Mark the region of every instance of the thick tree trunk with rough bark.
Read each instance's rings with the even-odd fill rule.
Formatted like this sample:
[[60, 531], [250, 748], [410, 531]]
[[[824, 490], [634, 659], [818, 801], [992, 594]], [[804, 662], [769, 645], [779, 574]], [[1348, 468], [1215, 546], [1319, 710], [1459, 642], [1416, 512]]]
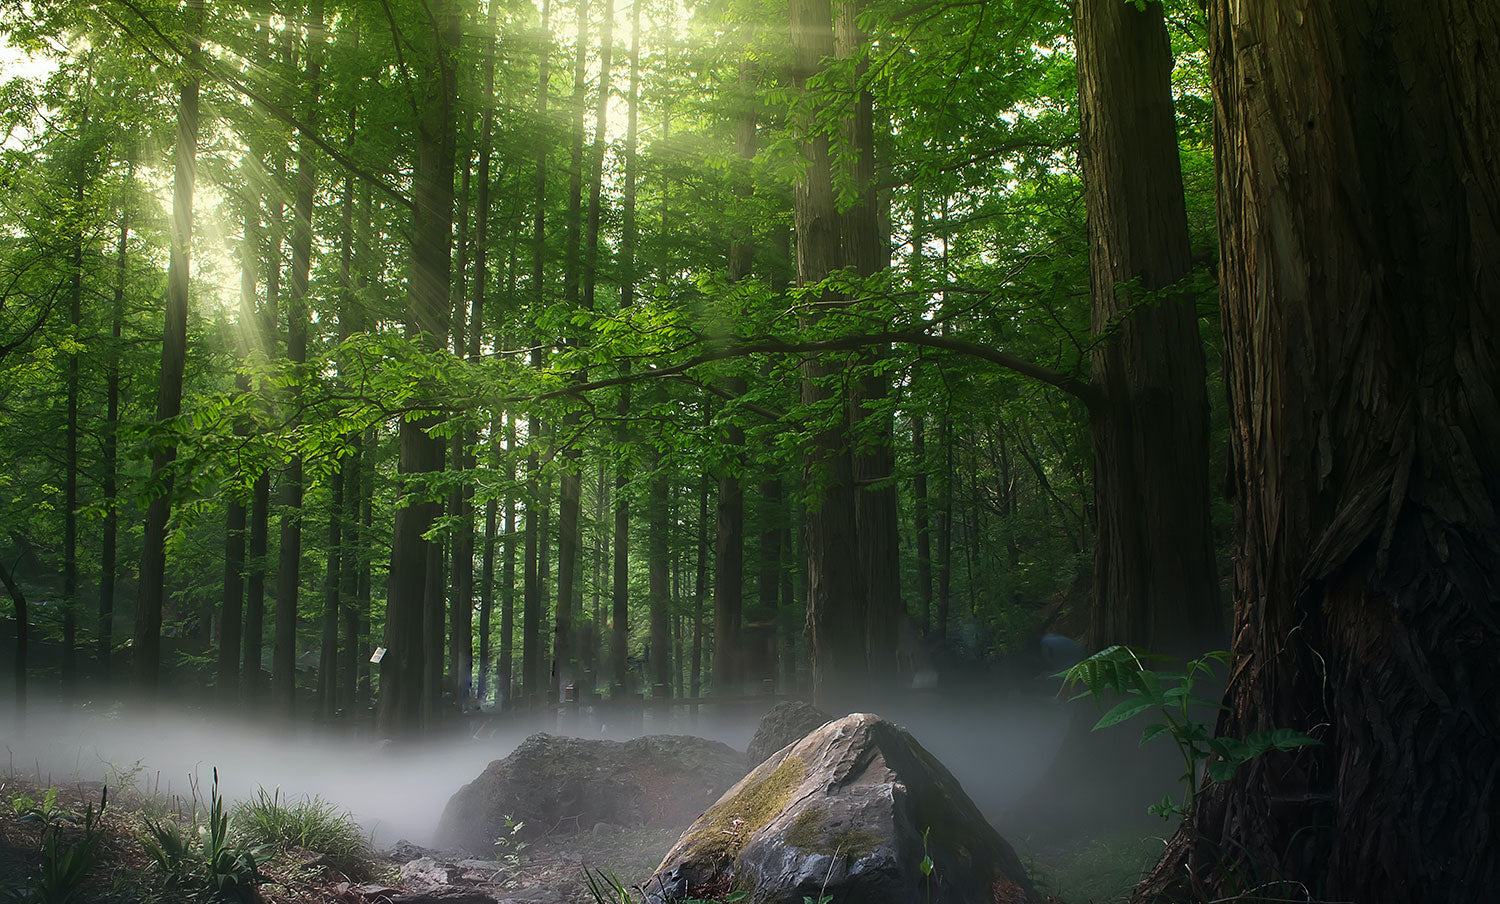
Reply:
[[[829, 419], [817, 427], [807, 456], [808, 481], [820, 488], [807, 516], [808, 562], [807, 634], [812, 655], [814, 697], [822, 705], [830, 705], [863, 689], [867, 665], [863, 624], [865, 590], [859, 561], [852, 466], [847, 416]], [[834, 199], [829, 138], [812, 129], [816, 114], [804, 123], [803, 162], [793, 191], [798, 285], [815, 286], [844, 264], [840, 219]], [[791, 11], [794, 86], [806, 92], [808, 80], [820, 72], [834, 50], [832, 14], [828, 0], [793, 0]], [[809, 360], [803, 367], [802, 399], [805, 404], [822, 407], [841, 392], [831, 379], [845, 370], [846, 362], [825, 356]], [[822, 109], [832, 100], [818, 95], [813, 106]]]
[[[408, 332], [434, 353], [444, 348], [449, 335], [451, 259], [454, 196], [456, 71], [461, 19], [453, 0], [440, 0], [434, 5], [432, 47], [422, 81], [421, 108], [412, 190], [412, 268]], [[432, 666], [441, 667], [442, 577], [441, 542], [423, 539], [440, 513], [441, 503], [412, 500], [396, 510], [388, 588], [385, 655], [380, 664], [380, 724], [392, 733], [411, 733], [431, 720], [436, 700]], [[429, 416], [400, 423], [399, 473], [426, 474], [443, 469], [446, 443], [427, 434], [437, 418]], [[434, 611], [439, 629], [435, 638], [431, 633]]]
[[1141, 901], [1229, 894], [1251, 870], [1305, 887], [1318, 898], [1376, 904], [1492, 901], [1500, 880], [1494, 834], [1500, 741], [1500, 619], [1500, 221], [1500, 168], [1494, 164], [1494, 136], [1500, 133], [1500, 18], [1492, 2], [1409, 4], [1398, 0], [1240, 3], [1218, 0], [1210, 5], [1217, 126], [1223, 309], [1232, 415], [1237, 513], [1234, 664], [1219, 733], [1231, 736], [1265, 728], [1293, 728], [1312, 733], [1323, 745], [1254, 761], [1208, 792], [1137, 897]]
[[1171, 88], [1172, 54], [1159, 2], [1140, 8], [1115, 0], [1081, 0], [1075, 12], [1081, 111], [1080, 149], [1088, 217], [1092, 288], [1093, 384], [1100, 394], [1091, 411], [1095, 456], [1095, 598], [1089, 626], [1092, 644], [1129, 643], [1168, 654], [1193, 654], [1220, 644], [1222, 619], [1209, 518], [1208, 413], [1204, 361], [1193, 297], [1182, 288], [1191, 263]]

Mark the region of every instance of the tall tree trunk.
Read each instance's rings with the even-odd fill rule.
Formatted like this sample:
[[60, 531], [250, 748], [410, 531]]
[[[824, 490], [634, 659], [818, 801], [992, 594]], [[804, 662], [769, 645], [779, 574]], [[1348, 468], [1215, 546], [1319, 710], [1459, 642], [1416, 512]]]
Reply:
[[342, 575], [344, 483], [345, 475], [341, 465], [335, 469], [331, 477], [326, 558], [326, 565], [316, 706], [323, 719], [332, 720], [338, 707], [339, 670], [338, 643], [340, 621], [340, 592]]
[[920, 630], [924, 635], [931, 629], [933, 612], [933, 591], [931, 529], [928, 505], [928, 459], [926, 451], [925, 420], [923, 413], [915, 412], [911, 415], [912, 429], [913, 483], [913, 523], [916, 545], [916, 571], [917, 589], [920, 612]]
[[937, 529], [937, 550], [938, 588], [936, 604], [935, 637], [940, 644], [947, 643], [952, 590], [953, 554], [953, 483], [956, 478], [953, 465], [951, 413], [945, 410], [939, 425], [939, 439], [943, 456], [943, 476], [941, 484]]
[[1212, 540], [1208, 468], [1208, 410], [1204, 362], [1193, 297], [1181, 285], [1191, 265], [1171, 84], [1172, 53], [1159, 2], [1138, 7], [1104, 0], [1080, 0], [1075, 19], [1080, 81], [1080, 149], [1088, 214], [1092, 290], [1093, 382], [1102, 400], [1090, 411], [1095, 453], [1095, 597], [1089, 626], [1093, 644], [1130, 643], [1168, 654], [1190, 654], [1221, 641], [1222, 622]]
[[[611, 619], [610, 668], [612, 695], [624, 694], [628, 679], [630, 510], [628, 489], [630, 477], [629, 454], [620, 454], [615, 473]], [[640, 70], [640, 4], [634, 3], [632, 7], [624, 183], [622, 203], [623, 224], [620, 251], [621, 288], [620, 309], [624, 313], [633, 306], [635, 297], [637, 225], [636, 216]], [[620, 425], [617, 438], [622, 446], [630, 439], [626, 425], [631, 403], [630, 384], [621, 385], [616, 414]], [[630, 368], [627, 360], [620, 365], [621, 376], [628, 376]]]
[[[303, 461], [294, 451], [281, 483], [281, 512], [272, 677], [272, 698], [276, 707], [289, 714], [294, 710], [296, 677], [296, 644], [302, 552], [302, 507], [304, 491]], [[287, 309], [287, 361], [298, 371], [306, 362], [310, 316], [309, 295], [312, 243], [312, 216], [317, 184], [314, 144], [306, 136], [299, 141], [291, 248], [291, 275]], [[323, 36], [323, 0], [312, 0], [308, 8], [306, 65], [303, 78], [307, 86], [303, 118], [308, 130], [317, 130], [318, 120]], [[294, 411], [297, 404], [295, 391], [291, 401]]]
[[[432, 47], [424, 59], [412, 191], [412, 276], [410, 280], [408, 331], [431, 353], [441, 353], [449, 334], [449, 297], [454, 198], [456, 70], [462, 20], [455, 0], [434, 0], [431, 19]], [[434, 609], [440, 627], [442, 619], [442, 544], [424, 539], [441, 511], [440, 503], [412, 499], [397, 510], [392, 540], [392, 555], [388, 586], [385, 655], [380, 664], [381, 726], [392, 733], [409, 733], [431, 722], [436, 701], [431, 668], [441, 668], [441, 631], [435, 639], [430, 631]], [[428, 415], [400, 423], [400, 473], [423, 476], [443, 469], [445, 443], [427, 433], [437, 419]], [[436, 641], [439, 654], [434, 658], [429, 647]]]
[[[895, 469], [893, 423], [888, 404], [891, 380], [875, 366], [889, 349], [874, 348], [859, 355], [867, 369], [849, 388], [850, 427], [854, 445], [852, 469], [859, 560], [864, 584], [863, 638], [869, 677], [874, 687], [890, 684], [896, 676], [896, 641], [898, 624], [905, 611], [900, 591], [897, 495], [893, 477]], [[862, 86], [855, 94], [844, 128], [847, 156], [845, 168], [855, 194], [854, 203], [842, 213], [843, 257], [858, 277], [870, 278], [889, 267], [889, 240], [883, 233], [883, 224], [889, 220], [888, 201], [877, 188], [873, 96]], [[835, 39], [839, 57], [859, 57], [867, 40], [857, 22], [858, 2], [847, 2], [840, 7]], [[854, 78], [862, 85], [869, 65], [862, 57], [854, 67]]]
[[[501, 583], [501, 634], [497, 673], [497, 689], [498, 703], [509, 708], [513, 703], [515, 684], [513, 674], [513, 648], [515, 617], [515, 570], [516, 509], [514, 496], [507, 494], [505, 503], [502, 576]], [[515, 485], [514, 457], [517, 441], [515, 416], [506, 413], [506, 485]]]
[[[522, 666], [519, 684], [521, 697], [529, 704], [535, 703], [541, 689], [537, 683], [541, 677], [540, 632], [539, 541], [541, 496], [537, 474], [541, 423], [533, 413], [527, 423], [527, 491], [524, 526], [522, 640]], [[535, 190], [533, 210], [533, 257], [531, 283], [533, 309], [542, 310], [545, 303], [544, 287], [546, 247], [545, 235], [547, 142], [537, 142]], [[547, 114], [549, 61], [552, 48], [550, 26], [550, 0], [542, 0], [540, 28], [536, 114], [539, 122], [545, 120]], [[541, 340], [533, 342], [530, 363], [535, 368], [541, 368], [544, 359]]]
[[[224, 585], [219, 637], [217, 689], [225, 703], [232, 705], [241, 700], [240, 661], [243, 627], [246, 566], [246, 542], [247, 512], [244, 499], [232, 494], [227, 504]], [[236, 325], [242, 359], [251, 346], [248, 337], [259, 331], [257, 297], [260, 214], [259, 198], [246, 194], [241, 248], [240, 303]], [[250, 391], [248, 376], [240, 372], [236, 377], [236, 394], [243, 396]], [[243, 418], [233, 426], [238, 437], [248, 437], [250, 426]], [[241, 171], [246, 187], [251, 184], [253, 169], [248, 157]]]
[[[100, 680], [110, 680], [113, 648], [114, 599], [117, 581], [117, 564], [119, 512], [118, 485], [119, 409], [125, 290], [128, 277], [129, 211], [126, 207], [121, 213], [120, 229], [116, 247], [115, 282], [111, 311], [111, 345], [107, 359], [106, 380], [106, 421], [104, 426], [102, 491], [106, 507], [102, 524], [101, 563], [96, 656]], [[134, 183], [134, 163], [127, 162], [125, 185], [129, 187]]]
[[[715, 695], [722, 696], [740, 692], [745, 675], [745, 651], [742, 636], [744, 568], [744, 493], [739, 474], [743, 468], [745, 431], [732, 412], [726, 412], [727, 420], [723, 428], [724, 460], [719, 473], [716, 511], [714, 587], [714, 637], [713, 686]], [[757, 116], [753, 105], [755, 76], [751, 63], [743, 58], [739, 65], [739, 101], [734, 123], [736, 167], [733, 175], [736, 195], [746, 202], [754, 193], [750, 165], [756, 153]], [[729, 283], [734, 284], [750, 277], [756, 250], [750, 222], [743, 216], [736, 220], [727, 256]], [[744, 376], [732, 375], [723, 380], [723, 390], [734, 396], [743, 395], [747, 386]], [[716, 311], [719, 320], [711, 331], [728, 335], [734, 328], [731, 310]]]
[[15, 613], [15, 637], [13, 679], [16, 712], [24, 718], [27, 701], [27, 683], [29, 632], [29, 610], [28, 603], [23, 592], [14, 576], [13, 570], [0, 561], [0, 582], [3, 582], [12, 600]]
[[[813, 655], [814, 701], [832, 706], [862, 689], [867, 674], [864, 631], [849, 626], [863, 626], [867, 600], [860, 567], [847, 414], [816, 424], [806, 466], [819, 489], [817, 501], [808, 514], [808, 572], [807, 631]], [[799, 171], [794, 192], [798, 285], [816, 286], [845, 264], [841, 223], [834, 198], [829, 138], [812, 126], [832, 101], [827, 90], [808, 88], [808, 80], [821, 72], [834, 50], [832, 15], [829, 0], [793, 0], [791, 11], [794, 86], [799, 90], [816, 92], [803, 122], [803, 166]], [[825, 356], [809, 360], [803, 367], [803, 403], [826, 408], [828, 401], [841, 396], [832, 379], [843, 372], [846, 362]], [[820, 301], [837, 301], [825, 290]], [[818, 320], [815, 313], [806, 317], [809, 324]]]
[[[207, 0], [185, 0], [188, 64], [180, 88], [174, 157], [173, 204], [164, 333], [156, 410], [157, 425], [168, 423], [180, 413], [186, 355], [186, 331], [189, 296], [189, 267], [199, 119], [199, 80], [194, 67], [201, 45], [200, 33]], [[132, 655], [138, 679], [147, 695], [155, 695], [159, 687], [166, 560], [166, 539], [173, 483], [172, 468], [176, 458], [176, 444], [168, 438], [158, 443], [153, 456], [152, 477], [155, 485], [148, 508], [144, 534], [141, 572]]]
[[709, 507], [709, 482], [706, 474], [700, 481], [698, 507], [697, 551], [692, 613], [693, 627], [689, 696], [695, 699], [701, 696], [701, 688], [704, 626], [703, 621], [705, 599], [707, 594], [707, 531]]
[[1500, 402], [1500, 235], [1496, 215], [1500, 173], [1493, 164], [1493, 136], [1500, 132], [1500, 21], [1493, 3], [1239, 3], [1211, 2], [1210, 46], [1216, 103], [1221, 295], [1231, 407], [1236, 519], [1234, 662], [1218, 733], [1231, 738], [1270, 727], [1309, 731], [1322, 745], [1256, 759], [1208, 789], [1138, 897], [1235, 894], [1239, 875], [1267, 875], [1322, 899], [1378, 904], [1464, 904], [1491, 900], [1500, 878], [1494, 847], [1496, 764], [1500, 759], [1500, 623]]
[[[498, 4], [491, 2], [488, 6], [484, 46], [482, 110], [480, 126], [475, 224], [473, 288], [466, 356], [471, 362], [477, 358], [484, 329], [484, 315], [488, 281], [488, 261], [490, 186], [493, 123], [496, 28]], [[497, 501], [492, 499], [486, 503], [481, 593], [479, 674], [476, 690], [477, 700], [484, 700], [488, 680], [490, 620], [493, 588]], [[466, 538], [465, 543], [469, 556], [466, 562], [456, 562], [460, 575], [467, 575], [466, 591], [456, 586], [455, 616], [461, 605], [466, 615], [472, 611], [473, 579], [473, 485], [466, 482], [462, 490], [462, 511], [467, 514], [459, 526]], [[463, 466], [472, 471], [476, 463], [470, 449], [476, 441], [471, 432], [463, 437]], [[472, 645], [459, 650], [469, 652], [469, 660], [457, 665], [457, 673], [467, 677], [472, 671]], [[492, 444], [497, 420], [492, 417]]]
[[[77, 351], [67, 355], [65, 379], [66, 421], [64, 443], [64, 480], [62, 610], [63, 619], [61, 671], [64, 691], [72, 691], [77, 679], [76, 642], [78, 579], [77, 547], [78, 543], [78, 420], [79, 364]], [[69, 325], [73, 341], [79, 342], [82, 322], [84, 236], [80, 232], [75, 238], [70, 266]], [[74, 190], [75, 216], [82, 222], [88, 163], [85, 159], [80, 165]], [[88, 98], [90, 77], [86, 74], [83, 88], [85, 100], [78, 127], [80, 135], [88, 129]]]

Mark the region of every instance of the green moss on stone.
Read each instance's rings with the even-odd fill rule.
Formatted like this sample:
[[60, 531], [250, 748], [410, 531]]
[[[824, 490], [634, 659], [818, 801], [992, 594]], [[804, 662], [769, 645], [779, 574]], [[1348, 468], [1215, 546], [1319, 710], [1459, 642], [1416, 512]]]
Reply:
[[700, 819], [700, 824], [688, 840], [688, 850], [715, 860], [733, 860], [751, 835], [766, 825], [785, 808], [808, 772], [805, 763], [799, 757], [787, 756], [777, 768], [759, 782], [747, 787], [739, 794], [710, 808]]
[[869, 830], [852, 826], [827, 835], [824, 824], [824, 811], [818, 807], [808, 807], [796, 815], [784, 838], [787, 844], [807, 851], [830, 856], [847, 856], [851, 862], [859, 860], [873, 853], [882, 840], [878, 834]]

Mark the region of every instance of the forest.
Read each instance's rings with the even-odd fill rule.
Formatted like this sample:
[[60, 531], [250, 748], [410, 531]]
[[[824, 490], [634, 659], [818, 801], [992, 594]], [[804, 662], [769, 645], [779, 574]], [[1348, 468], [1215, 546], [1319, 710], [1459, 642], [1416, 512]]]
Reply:
[[[701, 735], [793, 700], [833, 714], [969, 711], [948, 732], [1042, 702], [1059, 748], [1040, 755], [1024, 810], [1091, 775], [1108, 786], [1136, 743], [1093, 734], [1094, 703], [1066, 704], [1063, 669], [1122, 717], [1181, 702], [1184, 718], [1145, 729], [1192, 752], [1166, 838], [1117, 901], [1481, 902], [1500, 880], [1500, 140], [1500, 6], [1492, 0], [789, 0], [5, 0], [0, 9], [0, 641], [6, 734], [23, 741], [51, 714], [105, 712], [112, 704], [226, 717], [347, 742], [462, 746], [484, 732], [633, 733], [647, 723]], [[924, 879], [957, 875], [916, 825]], [[1022, 876], [1014, 900], [1043, 901]]]

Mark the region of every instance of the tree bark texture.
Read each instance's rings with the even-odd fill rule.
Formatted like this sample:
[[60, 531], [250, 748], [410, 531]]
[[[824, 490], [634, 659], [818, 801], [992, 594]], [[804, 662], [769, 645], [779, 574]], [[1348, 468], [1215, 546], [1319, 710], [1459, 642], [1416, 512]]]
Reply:
[[[416, 159], [413, 176], [412, 251], [408, 331], [433, 353], [443, 350], [449, 335], [451, 252], [454, 201], [456, 60], [461, 31], [459, 11], [453, 0], [437, 0], [433, 10], [433, 45], [423, 77]], [[396, 510], [388, 588], [385, 655], [380, 664], [380, 723], [393, 733], [411, 733], [429, 722], [435, 703], [431, 666], [441, 667], [442, 579], [441, 542], [423, 539], [440, 513], [441, 503], [411, 498]], [[437, 423], [432, 415], [400, 423], [398, 468], [401, 474], [424, 474], [441, 470], [445, 462], [445, 443], [426, 432]], [[438, 637], [429, 636], [434, 608], [439, 629]], [[436, 663], [428, 663], [434, 639], [437, 644]]]
[[[852, 467], [846, 413], [816, 427], [807, 462], [808, 481], [818, 490], [807, 517], [808, 563], [807, 635], [812, 653], [814, 701], [829, 706], [863, 686], [866, 670], [864, 632], [850, 627], [863, 625], [865, 593], [859, 561]], [[814, 111], [803, 123], [802, 167], [794, 185], [794, 219], [797, 236], [797, 273], [800, 286], [816, 286], [844, 264], [840, 217], [834, 200], [829, 137], [813, 126], [821, 117]], [[834, 49], [832, 15], [829, 0], [792, 0], [791, 17], [794, 86], [806, 92], [808, 80], [821, 71]], [[844, 396], [836, 378], [846, 370], [845, 362], [826, 356], [811, 359], [803, 366], [802, 399], [805, 404], [826, 409], [828, 400]], [[819, 90], [810, 100], [810, 109], [816, 111], [833, 102]]]
[[1212, 786], [1139, 895], [1141, 901], [1188, 895], [1184, 866], [1215, 894], [1252, 869], [1303, 884], [1317, 897], [1367, 904], [1488, 901], [1500, 883], [1500, 859], [1494, 856], [1500, 752], [1500, 617], [1500, 186], [1493, 136], [1500, 134], [1500, 19], [1492, 2], [1411, 5], [1397, 0], [1241, 3], [1219, 0], [1209, 5], [1217, 126], [1223, 311], [1232, 420], [1237, 529], [1234, 661], [1219, 730], [1225, 736], [1278, 726], [1310, 732], [1323, 745], [1251, 761], [1229, 783]]
[[1092, 381], [1102, 400], [1092, 406], [1096, 500], [1095, 596], [1090, 623], [1091, 644], [1129, 643], [1162, 653], [1188, 656], [1220, 644], [1222, 620], [1210, 522], [1210, 484], [1208, 474], [1208, 410], [1204, 361], [1193, 297], [1182, 288], [1191, 263], [1171, 85], [1172, 56], [1160, 2], [1138, 7], [1109, 0], [1082, 0], [1075, 9], [1081, 112], [1080, 148], [1088, 218], [1092, 291]]

